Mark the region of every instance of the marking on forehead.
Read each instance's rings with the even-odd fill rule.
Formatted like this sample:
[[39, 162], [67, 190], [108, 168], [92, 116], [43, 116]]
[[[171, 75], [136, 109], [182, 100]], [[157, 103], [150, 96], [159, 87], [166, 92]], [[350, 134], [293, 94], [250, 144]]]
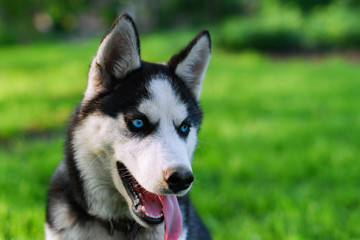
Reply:
[[157, 75], [149, 82], [148, 90], [151, 98], [143, 100], [139, 107], [139, 111], [146, 115], [151, 123], [155, 123], [161, 120], [165, 120], [173, 122], [177, 125], [180, 125], [183, 120], [187, 117], [187, 111], [186, 106], [177, 95], [168, 80], [166, 78], [168, 77], [161, 75]]

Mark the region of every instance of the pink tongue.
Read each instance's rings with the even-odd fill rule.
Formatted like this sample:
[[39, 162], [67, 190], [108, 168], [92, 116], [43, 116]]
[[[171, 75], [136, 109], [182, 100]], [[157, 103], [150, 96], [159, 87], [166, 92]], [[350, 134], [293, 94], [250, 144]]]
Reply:
[[181, 233], [182, 227], [182, 219], [180, 210], [179, 205], [177, 199], [175, 195], [159, 195], [160, 200], [163, 206], [163, 211], [165, 223], [165, 233], [164, 240], [177, 240]]

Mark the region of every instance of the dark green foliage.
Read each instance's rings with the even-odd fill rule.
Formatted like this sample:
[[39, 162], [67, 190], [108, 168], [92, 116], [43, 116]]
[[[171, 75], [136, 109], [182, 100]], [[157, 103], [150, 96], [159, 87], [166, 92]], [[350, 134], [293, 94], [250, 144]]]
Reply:
[[248, 17], [238, 17], [232, 18], [224, 22], [220, 27], [220, 31], [219, 42], [223, 47], [235, 50], [244, 49], [252, 49], [276, 51], [297, 50], [326, 50], [349, 49], [355, 49], [360, 48], [360, 7], [355, 7], [351, 8], [347, 5], [342, 3], [334, 3], [324, 7], [315, 9], [305, 14], [296, 8], [289, 5], [279, 5], [275, 1], [271, 1], [267, 4], [263, 4], [260, 10], [256, 16]]
[[[97, 22], [92, 31], [99, 31], [103, 34], [119, 14], [124, 11], [128, 11], [134, 14], [138, 27], [142, 32], [161, 28], [162, 29], [187, 26], [217, 24], [221, 30], [219, 34], [218, 41], [223, 47], [235, 50], [251, 48], [259, 50], [274, 51], [352, 49], [360, 47], [360, 1], [356, 0], [220, 0], [171, 0], [138, 0], [134, 1], [122, 0], [106, 0], [102, 1], [88, 0], [55, 0], [51, 1], [43, 0], [26, 1], [18, 0], [0, 0], [0, 44], [7, 44], [19, 42], [30, 42], [34, 40], [64, 37], [83, 36], [92, 32], [83, 28], [89, 18]], [[48, 21], [51, 26], [43, 30], [35, 23], [37, 18]], [[90, 21], [88, 26], [92, 26]]]
[[336, 3], [320, 11], [320, 10], [313, 12], [308, 19], [304, 19], [303, 29], [302, 27], [303, 36], [302, 40], [304, 47], [314, 48], [337, 49], [360, 48], [360, 7], [349, 8], [345, 5], [340, 3]]
[[[27, 42], [39, 37], [38, 30], [35, 28], [34, 23], [36, 16], [40, 14], [45, 14], [51, 18], [52, 30], [55, 32], [68, 32], [74, 29], [77, 21], [77, 16], [80, 12], [85, 10], [89, 0], [53, 0], [49, 1], [43, 0], [26, 1], [20, 0], [0, 0], [0, 21], [6, 24], [0, 25], [0, 43], [17, 42]], [[6, 36], [8, 34], [16, 36], [10, 38]]]
[[280, 3], [283, 4], [290, 4], [299, 8], [304, 12], [308, 12], [320, 6], [326, 6], [336, 1], [334, 0], [280, 0]]

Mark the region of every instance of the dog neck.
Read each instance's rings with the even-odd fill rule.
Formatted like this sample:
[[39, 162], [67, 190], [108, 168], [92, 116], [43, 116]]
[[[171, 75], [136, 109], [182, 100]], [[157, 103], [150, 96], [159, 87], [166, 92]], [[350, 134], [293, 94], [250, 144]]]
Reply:
[[108, 231], [109, 235], [113, 236], [115, 230], [119, 231], [125, 234], [127, 240], [131, 240], [135, 238], [138, 232], [142, 230], [142, 228], [138, 223], [133, 220], [129, 220], [121, 219], [116, 221], [110, 220], [110, 221], [99, 218], [95, 218], [98, 223], [102, 226]]

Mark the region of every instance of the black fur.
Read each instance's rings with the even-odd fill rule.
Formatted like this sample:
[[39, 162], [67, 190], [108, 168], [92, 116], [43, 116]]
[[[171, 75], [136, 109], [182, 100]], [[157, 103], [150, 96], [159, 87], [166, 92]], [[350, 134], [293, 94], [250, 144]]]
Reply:
[[182, 197], [178, 197], [179, 204], [181, 209], [182, 213], [185, 213], [184, 220], [186, 222], [188, 229], [188, 239], [191, 240], [210, 240], [211, 238], [210, 234], [208, 230], [200, 218], [194, 206], [191, 202], [188, 195], [186, 195]]
[[140, 68], [128, 73], [126, 77], [122, 79], [117, 79], [113, 76], [111, 81], [116, 83], [112, 89], [109, 89], [105, 92], [97, 96], [84, 106], [82, 108], [81, 112], [83, 118], [95, 111], [98, 110], [107, 115], [115, 118], [120, 113], [130, 112], [137, 107], [141, 101], [150, 97], [146, 88], [150, 81], [152, 76], [160, 74], [167, 76], [172, 87], [180, 98], [182, 102], [186, 104], [189, 115], [189, 121], [196, 127], [200, 126], [202, 118], [202, 112], [198, 103], [185, 84], [174, 72], [174, 70], [166, 66], [160, 64], [150, 63], [143, 61], [142, 60]]
[[[140, 118], [146, 122], [147, 126], [146, 132], [137, 133], [134, 128], [131, 132], [138, 137], [145, 137], [157, 128], [156, 124], [147, 122], [143, 115], [141, 116], [135, 111], [142, 100], [150, 98], [149, 93], [147, 88], [153, 76], [159, 74], [166, 77], [175, 92], [186, 106], [188, 114], [188, 118], [182, 123], [191, 125], [199, 129], [202, 119], [202, 112], [197, 100], [192, 94], [188, 86], [175, 73], [176, 65], [184, 59], [196, 42], [198, 38], [209, 32], [203, 31], [190, 43], [188, 47], [170, 60], [169, 66], [141, 61], [140, 68], [130, 71], [123, 77], [119, 79], [110, 73], [109, 69], [105, 69], [106, 82], [101, 82], [102, 87], [102, 91], [91, 99], [83, 100], [74, 110], [69, 121], [65, 146], [64, 160], [59, 165], [51, 179], [48, 194], [46, 212], [46, 223], [56, 231], [60, 232], [64, 229], [55, 229], [55, 217], [51, 207], [58, 202], [65, 203], [71, 208], [72, 219], [81, 224], [90, 221], [95, 222], [100, 220], [95, 216], [91, 216], [88, 212], [90, 203], [86, 201], [84, 189], [84, 181], [81, 176], [74, 155], [75, 150], [72, 145], [74, 131], [81, 122], [90, 115], [95, 112], [99, 112], [110, 117], [116, 118], [120, 113], [124, 113], [125, 119], [129, 129], [132, 130], [130, 124], [132, 119]], [[197, 239], [206, 240], [211, 238], [209, 233], [197, 214], [188, 197], [188, 196], [178, 198], [181, 210], [184, 215], [184, 224], [188, 230], [188, 239]], [[140, 56], [140, 47], [137, 32], [133, 21], [128, 15], [122, 15], [116, 21], [111, 28], [110, 33], [119, 20], [124, 18], [130, 22], [135, 30], [137, 50]], [[180, 132], [183, 136], [185, 138], [185, 134]], [[133, 221], [131, 218], [127, 221]]]

